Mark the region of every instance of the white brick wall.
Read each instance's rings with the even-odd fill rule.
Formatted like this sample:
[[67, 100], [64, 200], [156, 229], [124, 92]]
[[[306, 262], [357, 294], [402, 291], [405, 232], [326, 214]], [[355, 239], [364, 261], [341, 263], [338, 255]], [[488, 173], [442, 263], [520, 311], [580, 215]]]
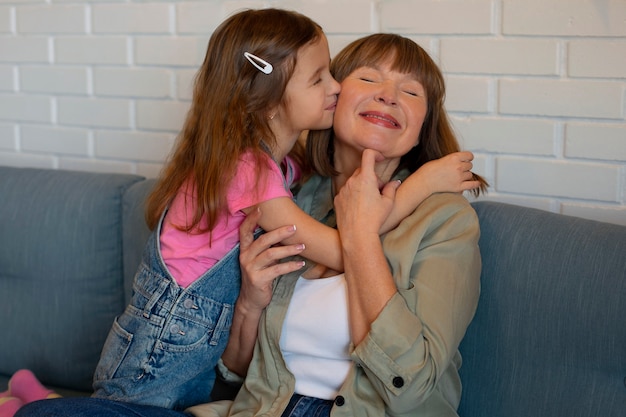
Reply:
[[409, 36], [428, 50], [444, 71], [448, 85], [447, 106], [463, 147], [476, 153], [475, 169], [492, 183], [487, 198], [626, 225], [626, 0], [267, 0], [0, 0], [0, 164], [107, 172], [127, 172], [156, 177], [181, 126], [191, 98], [193, 77], [203, 58], [209, 35], [225, 16], [240, 8], [275, 6], [299, 10], [320, 23], [328, 34], [332, 55], [355, 38], [372, 32], [389, 31]]

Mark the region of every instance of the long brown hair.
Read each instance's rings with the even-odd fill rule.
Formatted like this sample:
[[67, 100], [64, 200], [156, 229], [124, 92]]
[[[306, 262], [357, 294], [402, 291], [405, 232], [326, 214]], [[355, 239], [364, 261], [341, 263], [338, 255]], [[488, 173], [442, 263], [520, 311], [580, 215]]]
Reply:
[[[151, 230], [155, 228], [162, 214], [184, 184], [190, 184], [189, 193], [196, 197], [197, 201], [194, 217], [184, 225], [176, 225], [187, 231], [199, 226], [201, 220], [206, 216], [209, 231], [213, 228], [218, 217], [224, 211], [226, 190], [241, 154], [249, 150], [262, 162], [261, 153], [273, 148], [276, 140], [268, 123], [268, 111], [282, 103], [285, 88], [295, 68], [297, 52], [300, 48], [318, 39], [322, 33], [321, 27], [307, 17], [295, 12], [277, 9], [244, 10], [225, 20], [215, 31], [209, 41], [204, 61], [196, 75], [192, 102], [172, 154], [147, 202], [146, 221]], [[243, 52], [251, 53], [274, 66], [270, 74], [263, 73], [248, 61]], [[259, 175], [264, 171], [258, 166]]]
[[[414, 172], [427, 162], [460, 150], [458, 142], [449, 121], [444, 107], [445, 85], [443, 76], [439, 68], [424, 49], [410, 39], [395, 34], [379, 33], [361, 38], [351, 43], [338, 53], [331, 63], [331, 72], [336, 80], [340, 83], [355, 70], [362, 67], [374, 67], [391, 58], [392, 70], [413, 75], [425, 88], [428, 109], [419, 136], [419, 144], [402, 157], [396, 172], [405, 169]], [[306, 143], [308, 157], [316, 173], [325, 176], [332, 176], [338, 174], [333, 165], [334, 150], [332, 129], [311, 132]], [[485, 192], [488, 185], [484, 179], [473, 173], [474, 179], [480, 181], [481, 187], [472, 192], [477, 196], [481, 191]]]

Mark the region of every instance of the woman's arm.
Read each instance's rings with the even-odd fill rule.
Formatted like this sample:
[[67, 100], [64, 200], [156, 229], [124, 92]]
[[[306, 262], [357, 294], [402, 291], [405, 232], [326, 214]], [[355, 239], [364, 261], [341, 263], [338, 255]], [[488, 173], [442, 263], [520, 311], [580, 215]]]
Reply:
[[384, 187], [382, 193], [378, 191], [378, 179], [374, 171], [375, 153], [367, 150], [363, 152], [361, 167], [348, 179], [337, 195], [334, 200], [344, 259], [344, 268], [347, 285], [351, 335], [354, 345], [358, 345], [369, 332], [370, 326], [397, 290], [383, 251], [378, 231], [392, 209], [395, 190], [390, 183]]
[[394, 206], [389, 216], [382, 226], [380, 232], [384, 233], [394, 228], [430, 195], [439, 192], [462, 192], [480, 187], [480, 182], [473, 180], [471, 171], [472, 167], [473, 154], [468, 151], [450, 153], [442, 158], [427, 162], [405, 180], [397, 191]]
[[276, 277], [300, 269], [304, 264], [300, 261], [278, 262], [282, 259], [302, 253], [302, 245], [273, 246], [293, 235], [295, 231], [292, 226], [285, 226], [262, 235], [254, 241], [253, 233], [257, 223], [262, 214], [259, 208], [252, 210], [240, 227], [240, 260], [242, 276], [242, 284], [240, 294], [236, 303], [230, 337], [225, 351], [222, 356], [222, 360], [228, 370], [244, 377], [249, 365], [256, 340], [259, 321], [262, 312], [271, 300], [273, 282]]
[[[445, 193], [427, 200], [396, 229], [387, 234], [381, 245], [373, 226], [367, 231], [367, 224], [372, 222], [372, 206], [379, 198], [371, 187], [360, 189], [364, 195], [370, 195], [370, 200], [355, 198], [355, 191], [358, 187], [348, 181], [349, 188], [343, 189], [335, 200], [338, 224], [344, 249], [345, 274], [348, 287], [350, 322], [355, 348], [351, 355], [388, 406], [399, 413], [407, 412], [428, 399], [437, 388], [443, 374], [449, 382], [458, 379], [456, 356], [460, 342], [473, 316], [478, 300], [480, 268], [480, 257], [478, 246], [479, 227], [475, 212], [464, 198], [455, 194]], [[367, 221], [358, 213], [368, 213]], [[362, 178], [360, 187], [368, 183]]]

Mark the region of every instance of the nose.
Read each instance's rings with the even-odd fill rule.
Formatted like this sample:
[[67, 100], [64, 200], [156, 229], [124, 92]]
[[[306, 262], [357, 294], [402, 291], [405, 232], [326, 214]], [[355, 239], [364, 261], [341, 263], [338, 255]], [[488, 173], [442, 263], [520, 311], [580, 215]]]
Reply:
[[341, 84], [334, 79], [334, 77], [331, 77], [332, 81], [330, 87], [330, 95], [336, 95], [340, 93], [341, 88]]
[[375, 100], [380, 103], [382, 103], [393, 106], [397, 105], [397, 91], [395, 87], [389, 83], [382, 83], [380, 89], [375, 96]]

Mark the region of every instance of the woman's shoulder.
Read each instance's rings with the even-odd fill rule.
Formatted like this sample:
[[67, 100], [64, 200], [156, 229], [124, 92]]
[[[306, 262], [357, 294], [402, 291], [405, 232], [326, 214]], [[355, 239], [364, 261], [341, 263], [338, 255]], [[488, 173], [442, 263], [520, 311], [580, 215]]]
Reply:
[[474, 211], [470, 203], [464, 195], [460, 193], [444, 192], [433, 194], [427, 198], [418, 206], [417, 210], [424, 212], [430, 212], [434, 211], [438, 212], [443, 211], [444, 213], [448, 212], [465, 211]]
[[478, 218], [473, 208], [468, 200], [460, 193], [443, 192], [433, 194], [423, 201], [412, 214], [407, 217], [404, 222], [413, 225], [431, 229], [440, 227], [444, 223], [451, 222], [463, 224], [467, 227], [478, 227]]

